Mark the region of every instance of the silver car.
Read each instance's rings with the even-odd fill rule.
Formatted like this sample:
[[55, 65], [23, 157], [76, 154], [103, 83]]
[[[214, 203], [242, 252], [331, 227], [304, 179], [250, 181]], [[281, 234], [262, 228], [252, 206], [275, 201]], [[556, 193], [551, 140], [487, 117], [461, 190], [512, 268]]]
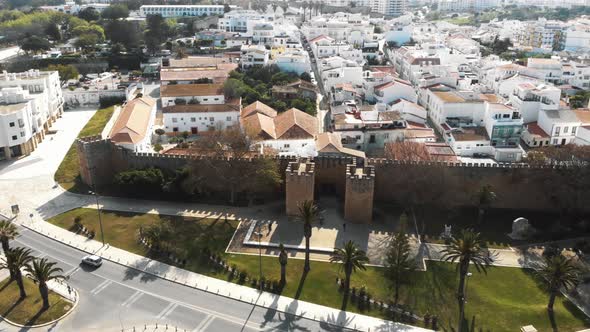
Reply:
[[87, 255], [82, 258], [82, 263], [96, 267], [100, 267], [102, 264], [102, 258], [98, 256], [94, 255]]

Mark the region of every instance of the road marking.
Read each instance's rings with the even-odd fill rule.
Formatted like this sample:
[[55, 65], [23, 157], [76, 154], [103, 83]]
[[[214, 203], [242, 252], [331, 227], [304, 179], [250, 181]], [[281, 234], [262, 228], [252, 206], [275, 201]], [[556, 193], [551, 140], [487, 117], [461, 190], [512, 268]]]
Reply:
[[77, 266], [75, 267], [74, 267], [65, 273], [65, 275], [70, 277], [81, 269], [79, 268], [81, 267]]
[[162, 318], [168, 311], [168, 310], [172, 308], [175, 304], [176, 303], [172, 302], [167, 305], [156, 317], [158, 319]]
[[128, 307], [130, 306], [138, 299], [143, 295], [143, 292], [139, 291], [137, 291], [134, 293], [127, 299], [121, 304], [121, 306]]
[[[237, 317], [214, 311], [210, 309], [185, 302], [181, 302], [171, 298], [147, 291], [135, 287], [124, 283], [113, 280], [111, 282], [133, 290], [140, 291], [148, 295], [170, 302], [175, 303], [192, 310], [211, 315], [226, 321], [232, 323], [242, 326], [244, 325], [244, 321], [238, 317]], [[247, 321], [246, 326], [257, 331], [262, 331], [262, 329], [256, 324]], [[101, 278], [108, 279], [107, 277], [95, 272], [85, 272]], [[65, 256], [73, 257], [70, 254], [59, 249], [54, 248], [56, 251], [61, 253]], [[28, 243], [20, 243], [24, 246], [36, 250], [38, 249]], [[60, 261], [66, 264], [72, 265], [61, 259], [51, 256], [55, 260]], [[206, 293], [205, 291], [188, 287], [193, 290]], [[166, 282], [172, 282], [164, 278], [157, 277]], [[71, 248], [72, 250], [79, 251], [79, 249]], [[139, 270], [142, 273], [150, 275], [143, 271]], [[63, 243], [53, 240], [54, 241], [64, 245]], [[36, 234], [42, 237], [43, 235]]]
[[215, 318], [214, 316], [210, 315], [209, 315], [191, 332], [195, 332], [206, 331], [206, 329], [211, 323]]
[[167, 311], [165, 314], [160, 317], [161, 320], [166, 319], [166, 317], [170, 314], [177, 308], [179, 304], [178, 303], [174, 303], [174, 305], [168, 310]]
[[104, 289], [109, 286], [112, 282], [111, 280], [107, 279], [104, 281], [92, 290], [91, 291], [90, 293], [96, 295], [99, 293]]

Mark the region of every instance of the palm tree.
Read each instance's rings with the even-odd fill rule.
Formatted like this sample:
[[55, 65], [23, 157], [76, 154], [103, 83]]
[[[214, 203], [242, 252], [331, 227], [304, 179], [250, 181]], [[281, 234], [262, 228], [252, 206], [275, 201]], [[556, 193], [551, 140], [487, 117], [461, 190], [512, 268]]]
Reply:
[[544, 261], [537, 273], [542, 278], [545, 280], [550, 296], [547, 309], [551, 314], [553, 311], [553, 306], [555, 301], [555, 297], [559, 294], [559, 290], [563, 287], [567, 291], [573, 288], [575, 288], [580, 281], [580, 270], [573, 262], [571, 258], [567, 258], [560, 254], [549, 257], [544, 257]]
[[[0, 220], [0, 240], [2, 247], [3, 252], [6, 254], [10, 251], [9, 240], [14, 240], [18, 234], [17, 226], [8, 220]], [[10, 279], [13, 280], [15, 276], [14, 277], [13, 271], [9, 269], [10, 275]], [[11, 260], [7, 256], [7, 264]]]
[[357, 271], [357, 269], [366, 270], [365, 264], [369, 263], [369, 260], [364, 251], [359, 248], [353, 241], [349, 241], [345, 243], [343, 248], [336, 248], [332, 254], [331, 253], [330, 262], [342, 262], [345, 275], [345, 294], [348, 294], [350, 287], [350, 280], [352, 273]]
[[399, 294], [399, 289], [402, 282], [406, 281], [409, 271], [411, 271], [415, 268], [415, 264], [413, 260], [410, 256], [411, 252], [408, 237], [402, 230], [392, 237], [386, 257], [387, 274], [389, 278], [394, 284], [394, 303], [398, 304]]
[[492, 189], [492, 185], [483, 185], [477, 193], [478, 217], [478, 222], [482, 221], [486, 210], [497, 198], [496, 193]]
[[60, 273], [64, 272], [61, 268], [55, 267], [56, 263], [54, 262], [50, 262], [45, 258], [41, 259], [36, 259], [26, 266], [25, 270], [30, 276], [38, 285], [39, 291], [43, 300], [43, 305], [42, 309], [48, 309], [50, 305], [49, 304], [49, 293], [47, 283], [48, 281], [53, 280], [65, 279], [66, 277]]
[[309, 259], [310, 251], [310, 238], [312, 235], [312, 224], [317, 218], [320, 212], [314, 202], [310, 200], [307, 200], [302, 202], [299, 206], [299, 217], [304, 223], [305, 249], [305, 259], [304, 272], [308, 272], [310, 269], [310, 257]]
[[26, 291], [25, 291], [21, 269], [27, 266], [34, 258], [31, 253], [31, 250], [25, 248], [19, 247], [17, 248], [10, 249], [6, 256], [5, 262], [0, 264], [0, 268], [7, 268], [14, 276], [18, 285], [20, 292], [20, 297], [22, 298], [26, 297]]
[[281, 266], [281, 274], [280, 285], [283, 286], [286, 284], [286, 268], [288, 260], [288, 256], [283, 244], [281, 243], [279, 247], [280, 252], [278, 258], [279, 258], [279, 262]]
[[470, 264], [474, 265], [478, 272], [486, 272], [486, 268], [493, 262], [493, 258], [485, 244], [480, 237], [480, 233], [474, 231], [470, 229], [463, 229], [458, 238], [453, 238], [449, 246], [441, 251], [443, 261], [456, 263], [458, 260], [459, 284], [457, 294], [459, 306], [459, 319], [458, 332], [461, 332], [464, 317], [465, 295], [465, 283]]

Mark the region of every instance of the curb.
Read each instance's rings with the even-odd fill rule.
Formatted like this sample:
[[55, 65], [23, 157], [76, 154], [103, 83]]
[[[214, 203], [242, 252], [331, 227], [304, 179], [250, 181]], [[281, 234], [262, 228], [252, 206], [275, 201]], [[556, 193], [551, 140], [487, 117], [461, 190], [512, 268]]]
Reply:
[[[124, 267], [133, 269], [142, 273], [145, 273], [176, 284], [212, 294], [233, 300], [263, 308], [272, 309], [280, 312], [287, 313], [287, 312], [265, 306], [258, 303], [258, 298], [254, 301], [248, 301], [244, 299], [232, 297], [218, 292], [193, 286], [187, 283], [184, 283], [155, 274], [151, 272], [142, 270], [135, 267], [131, 266], [103, 257], [104, 259]], [[18, 224], [21, 226], [42, 236], [70, 247], [77, 250], [88, 253], [92, 253], [93, 252], [81, 249], [65, 242], [62, 242], [50, 236], [33, 229], [23, 224]], [[294, 316], [303, 318], [321, 323], [328, 324], [337, 328], [341, 328], [356, 331], [361, 331], [356, 328], [345, 326], [347, 325], [338, 325], [326, 322], [295, 313], [288, 313]], [[281, 295], [265, 292], [263, 292], [276, 296], [281, 296]], [[150, 259], [146, 267], [148, 266], [150, 262], [155, 260]], [[259, 290], [258, 294], [262, 294]], [[27, 326], [30, 327], [37, 327], [35, 326]], [[39, 326], [45, 326], [46, 324]]]
[[[41, 324], [33, 325], [22, 325], [11, 321], [4, 317], [0, 316], [0, 321], [4, 321], [13, 326], [21, 328], [37, 328], [46, 326], [51, 325], [57, 322], [62, 320], [68, 316], [77, 308], [79, 301], [79, 295], [76, 296], [77, 301], [73, 302], [73, 306], [70, 310], [60, 317], [52, 321]], [[76, 289], [76, 293], [78, 293]], [[66, 301], [68, 301], [67, 298]]]

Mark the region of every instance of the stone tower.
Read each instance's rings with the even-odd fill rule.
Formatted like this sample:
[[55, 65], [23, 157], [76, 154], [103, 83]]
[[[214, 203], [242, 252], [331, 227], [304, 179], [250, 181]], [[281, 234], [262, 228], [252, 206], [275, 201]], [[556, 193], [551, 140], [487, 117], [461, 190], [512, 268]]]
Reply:
[[374, 166], [367, 166], [361, 167], [354, 164], [348, 164], [346, 170], [345, 208], [344, 215], [345, 219], [353, 223], [371, 223], [372, 219], [375, 176]]
[[295, 216], [299, 214], [299, 210], [298, 207], [300, 203], [306, 200], [314, 200], [315, 172], [315, 165], [312, 161], [302, 160], [301, 161], [291, 162], [290, 161], [286, 169], [286, 212], [288, 216]]

